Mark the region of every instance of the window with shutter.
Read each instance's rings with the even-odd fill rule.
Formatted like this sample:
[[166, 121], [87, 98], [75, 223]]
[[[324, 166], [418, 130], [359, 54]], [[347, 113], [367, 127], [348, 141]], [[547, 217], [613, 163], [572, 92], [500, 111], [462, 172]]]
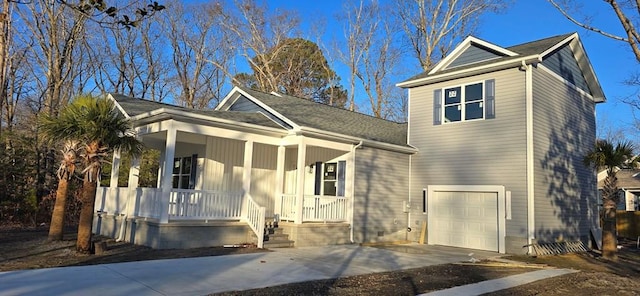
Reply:
[[434, 90], [434, 125], [437, 125], [458, 122], [487, 119], [491, 119], [495, 118], [495, 79], [466, 84]]

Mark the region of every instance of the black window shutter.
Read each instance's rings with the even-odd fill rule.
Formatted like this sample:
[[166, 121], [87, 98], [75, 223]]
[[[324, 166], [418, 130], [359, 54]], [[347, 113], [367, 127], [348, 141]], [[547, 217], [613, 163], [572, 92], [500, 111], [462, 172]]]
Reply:
[[496, 80], [492, 79], [490, 80], [486, 80], [485, 83], [485, 119], [491, 119], [495, 118], [495, 81]]
[[189, 188], [194, 190], [196, 181], [197, 163], [197, 159], [198, 155], [197, 154], [193, 154], [192, 156], [190, 173]]
[[434, 101], [433, 112], [433, 124], [436, 125], [440, 125], [442, 122], [442, 118], [441, 120], [442, 114], [442, 89], [435, 89], [434, 92], [433, 103]]
[[314, 195], [321, 195], [321, 191], [322, 173], [322, 162], [316, 162], [315, 165], [315, 180]]
[[338, 161], [337, 176], [337, 183], [338, 181], [337, 188], [337, 196], [341, 196], [341, 197], [345, 196], [345, 187], [346, 167], [346, 161]]

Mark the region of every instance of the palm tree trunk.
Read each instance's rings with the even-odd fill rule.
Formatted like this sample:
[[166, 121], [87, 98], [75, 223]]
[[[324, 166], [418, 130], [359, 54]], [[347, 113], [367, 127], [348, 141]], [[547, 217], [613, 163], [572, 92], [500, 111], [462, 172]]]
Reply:
[[91, 252], [91, 240], [93, 221], [94, 213], [95, 197], [97, 186], [97, 173], [92, 177], [93, 170], [89, 170], [85, 175], [85, 178], [83, 182], [82, 197], [82, 204], [78, 229], [78, 234], [76, 248], [78, 252], [87, 254]]
[[616, 222], [616, 206], [615, 202], [610, 199], [605, 199], [603, 204], [604, 208], [603, 219], [602, 254], [604, 258], [612, 260], [617, 260], [617, 245]]
[[56, 193], [56, 198], [54, 208], [52, 214], [51, 222], [48, 237], [48, 241], [60, 241], [63, 239], [63, 235], [64, 221], [66, 208], [68, 189], [68, 178], [64, 175], [59, 181], [58, 187]]

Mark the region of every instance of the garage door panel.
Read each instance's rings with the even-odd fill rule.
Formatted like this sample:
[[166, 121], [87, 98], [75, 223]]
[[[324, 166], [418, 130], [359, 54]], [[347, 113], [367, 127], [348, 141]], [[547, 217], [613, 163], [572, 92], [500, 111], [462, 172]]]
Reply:
[[430, 198], [431, 207], [429, 213], [429, 244], [435, 244], [486, 250], [498, 251], [498, 225], [497, 192], [474, 192], [436, 191]]

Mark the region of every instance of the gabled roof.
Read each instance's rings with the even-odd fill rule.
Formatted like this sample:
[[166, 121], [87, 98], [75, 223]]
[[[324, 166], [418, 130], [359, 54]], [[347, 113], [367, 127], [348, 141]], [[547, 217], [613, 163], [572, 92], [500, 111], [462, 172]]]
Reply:
[[283, 128], [262, 114], [258, 113], [249, 113], [229, 111], [201, 110], [192, 109], [169, 104], [130, 97], [118, 94], [110, 94], [110, 96], [115, 102], [118, 109], [127, 117], [138, 117], [156, 110], [162, 109], [179, 111], [188, 114], [195, 114], [204, 115], [212, 118], [212, 120], [219, 119], [228, 120], [274, 128]]
[[297, 129], [302, 131], [327, 132], [358, 138], [403, 146], [407, 147], [407, 124], [390, 121], [332, 106], [315, 102], [310, 100], [282, 94], [266, 93], [242, 87], [235, 87], [227, 97], [220, 105], [224, 110], [228, 110], [239, 97], [238, 93], [264, 108], [264, 112], [277, 116], [280, 120], [290, 123], [293, 129]]
[[[604, 94], [577, 34], [571, 33], [551, 37], [503, 48], [471, 36], [467, 38], [461, 43], [446, 57], [429, 70], [419, 74], [397, 84], [397, 86], [407, 88], [473, 75], [504, 69], [516, 67], [525, 64], [538, 64], [553, 54], [556, 50], [565, 46], [569, 46], [573, 53], [588, 85], [591, 94], [596, 102], [601, 102], [605, 100]], [[465, 53], [471, 46], [494, 53], [493, 58], [481, 59], [466, 64], [451, 66], [454, 61]]]
[[[618, 180], [617, 186], [620, 188], [629, 189], [640, 189], [640, 170], [634, 169], [621, 169], [617, 171], [616, 176]], [[599, 178], [598, 183], [598, 188], [602, 188], [604, 185], [604, 176], [603, 178]]]

